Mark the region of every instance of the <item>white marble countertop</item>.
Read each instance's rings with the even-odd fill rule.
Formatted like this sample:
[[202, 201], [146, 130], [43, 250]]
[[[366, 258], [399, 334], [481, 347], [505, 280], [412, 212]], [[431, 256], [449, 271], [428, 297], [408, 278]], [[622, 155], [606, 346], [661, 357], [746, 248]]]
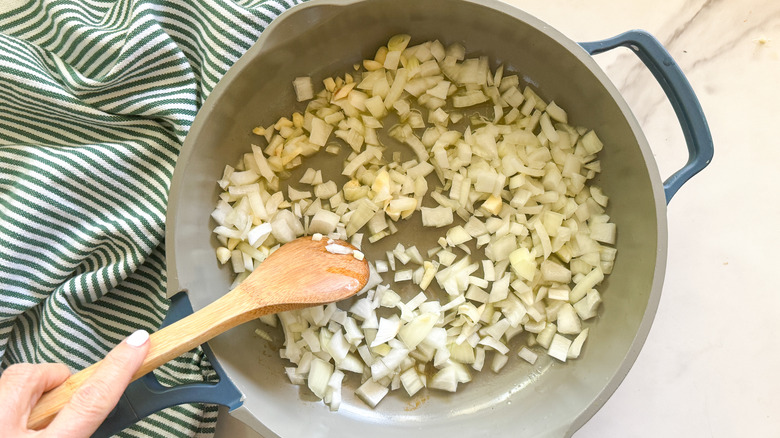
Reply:
[[[780, 362], [780, 344], [775, 336], [780, 333], [780, 289], [771, 279], [775, 261], [772, 255], [780, 248], [778, 167], [780, 155], [775, 128], [780, 109], [780, 2], [769, 0], [714, 1], [704, 0], [668, 0], [662, 8], [655, 0], [593, 0], [586, 2], [567, 0], [506, 0], [553, 26], [576, 41], [598, 40], [638, 27], [650, 32], [666, 46], [688, 77], [703, 106], [715, 141], [715, 158], [709, 167], [682, 187], [668, 208], [669, 239], [668, 264], [662, 298], [651, 332], [631, 372], [603, 408], [574, 437], [693, 437], [776, 436], [780, 431], [780, 378], [776, 369]], [[667, 177], [684, 164], [687, 154], [682, 132], [671, 107], [652, 76], [629, 51], [617, 50], [596, 57], [599, 63], [622, 92], [646, 133], [663, 177]], [[226, 420], [220, 426], [221, 436], [239, 436], [243, 428]]]
[[[769, 0], [712, 1], [706, 0], [671, 0], [661, 3], [648, 0], [593, 0], [586, 2], [567, 0], [507, 0], [541, 19], [576, 41], [602, 39], [636, 27], [647, 30], [664, 44], [687, 76], [699, 98], [713, 134], [716, 154], [710, 166], [683, 186], [668, 207], [669, 240], [668, 264], [660, 307], [646, 343], [630, 373], [605, 406], [574, 437], [733, 437], [738, 436], [767, 437], [780, 435], [780, 340], [780, 289], [769, 274], [776, 269], [774, 255], [780, 245], [780, 178], [778, 172], [780, 153], [776, 131], [780, 109], [780, 2]], [[680, 168], [687, 158], [683, 136], [671, 107], [650, 74], [628, 50], [595, 57], [624, 95], [641, 124], [653, 150], [663, 178]]]

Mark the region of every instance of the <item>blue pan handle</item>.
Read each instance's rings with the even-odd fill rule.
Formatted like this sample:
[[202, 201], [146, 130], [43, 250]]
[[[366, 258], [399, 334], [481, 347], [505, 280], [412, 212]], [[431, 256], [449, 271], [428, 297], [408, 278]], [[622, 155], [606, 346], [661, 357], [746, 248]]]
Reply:
[[637, 55], [652, 73], [661, 86], [671, 103], [681, 125], [687, 145], [689, 156], [687, 163], [664, 182], [664, 189], [667, 204], [683, 184], [703, 169], [711, 162], [714, 150], [712, 137], [702, 108], [690, 84], [677, 64], [660, 42], [647, 32], [640, 30], [632, 30], [608, 39], [580, 44], [589, 54], [593, 55], [608, 51], [618, 47], [627, 47]]
[[[207, 344], [202, 344], [202, 348], [219, 378], [219, 382], [213, 383], [195, 383], [185, 384], [173, 387], [166, 387], [159, 383], [153, 373], [148, 373], [129, 385], [116, 407], [92, 436], [100, 438], [111, 436], [130, 426], [149, 415], [165, 408], [187, 403], [204, 403], [225, 405], [230, 411], [242, 405], [243, 395], [227, 376]], [[193, 313], [192, 307], [186, 293], [180, 292], [172, 297], [168, 313], [163, 322], [161, 328], [171, 324]]]

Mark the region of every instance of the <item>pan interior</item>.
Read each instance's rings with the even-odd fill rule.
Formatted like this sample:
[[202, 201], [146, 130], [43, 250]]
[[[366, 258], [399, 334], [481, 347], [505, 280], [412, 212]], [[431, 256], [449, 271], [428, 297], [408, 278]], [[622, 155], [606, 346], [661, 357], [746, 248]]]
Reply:
[[[499, 375], [486, 369], [454, 394], [423, 390], [410, 400], [402, 389], [389, 396], [373, 411], [351, 394], [358, 380], [350, 380], [340, 411], [332, 413], [305, 389], [290, 384], [282, 369], [290, 364], [278, 358], [278, 345], [271, 345], [252, 334], [261, 323], [250, 323], [219, 336], [209, 343], [246, 398], [244, 408], [262, 423], [264, 432], [286, 437], [369, 434], [373, 437], [395, 437], [400, 431], [410, 437], [457, 433], [473, 436], [534, 436], [555, 431], [562, 433], [598, 399], [616, 375], [621, 379], [621, 366], [632, 348], [647, 308], [654, 308], [661, 290], [656, 269], [659, 258], [659, 237], [658, 184], [654, 163], [646, 163], [646, 143], [622, 100], [606, 87], [593, 62], [576, 53], [574, 44], [529, 16], [503, 6], [441, 0], [376, 0], [352, 3], [316, 2], [295, 8], [276, 21], [215, 89], [196, 120], [185, 145], [186, 150], [177, 166], [169, 221], [173, 266], [169, 266], [176, 285], [189, 291], [195, 309], [201, 308], [226, 292], [232, 280], [230, 270], [217, 265], [209, 215], [217, 200], [219, 179], [225, 164], [234, 164], [252, 143], [265, 144], [250, 132], [257, 125], [265, 126], [306, 106], [296, 103], [291, 82], [296, 76], [312, 76], [316, 87], [323, 78], [351, 71], [352, 65], [368, 57], [394, 33], [412, 34], [412, 43], [438, 39], [445, 43], [463, 42], [469, 56], [489, 55], [494, 67], [503, 62], [548, 100], [554, 100], [567, 111], [572, 123], [595, 129], [606, 146], [601, 156], [603, 171], [598, 182], [610, 197], [608, 212], [618, 226], [618, 256], [614, 271], [600, 289], [605, 299], [598, 320], [590, 324], [591, 334], [580, 359], [566, 364], [555, 363], [544, 354], [534, 367], [514, 357]], [[398, 242], [425, 250], [436, 242], [422, 230], [418, 213], [408, 222], [402, 222]], [[305, 166], [327, 169], [340, 168], [342, 157], [330, 157], [324, 151], [305, 161]], [[384, 255], [381, 244], [368, 258]], [[339, 184], [338, 171], [331, 170], [332, 178]], [[274, 334], [281, 344], [281, 332]]]

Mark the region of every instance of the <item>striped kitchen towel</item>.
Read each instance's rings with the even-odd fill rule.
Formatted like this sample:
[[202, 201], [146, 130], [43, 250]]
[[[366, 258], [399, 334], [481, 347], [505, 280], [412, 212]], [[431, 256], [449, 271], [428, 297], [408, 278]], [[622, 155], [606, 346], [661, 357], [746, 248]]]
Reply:
[[[167, 310], [163, 237], [168, 192], [178, 152], [199, 108], [226, 70], [251, 46], [269, 22], [298, 1], [292, 0], [0, 0], [0, 359], [0, 370], [16, 362], [63, 362], [76, 371], [96, 361], [131, 332], [139, 328], [155, 330]], [[196, 404], [172, 408], [153, 415], [119, 436], [210, 436], [215, 432], [216, 406]], [[171, 362], [157, 372], [163, 384], [207, 379], [214, 374], [200, 350]]]

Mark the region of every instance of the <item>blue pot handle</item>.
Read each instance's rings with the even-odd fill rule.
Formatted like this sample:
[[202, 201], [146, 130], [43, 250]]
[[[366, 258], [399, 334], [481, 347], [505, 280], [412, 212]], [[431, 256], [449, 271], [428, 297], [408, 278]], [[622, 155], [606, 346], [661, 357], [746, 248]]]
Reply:
[[[116, 407], [93, 435], [93, 437], [109, 437], [134, 424], [147, 416], [165, 408], [187, 403], [204, 403], [225, 405], [230, 411], [242, 405], [243, 395], [227, 376], [207, 344], [202, 344], [202, 348], [219, 378], [219, 383], [192, 383], [171, 387], [162, 386], [151, 371], [129, 385]], [[168, 313], [163, 321], [161, 328], [171, 324], [194, 312], [186, 293], [180, 292], [172, 297]]]
[[689, 156], [687, 163], [663, 183], [667, 204], [683, 184], [703, 169], [711, 162], [714, 153], [712, 137], [705, 117], [700, 104], [690, 84], [677, 64], [660, 42], [647, 32], [640, 30], [632, 30], [611, 38], [599, 41], [579, 43], [591, 55], [598, 54], [619, 47], [627, 47], [637, 55], [652, 73], [661, 86], [671, 103], [681, 125], [687, 145]]

